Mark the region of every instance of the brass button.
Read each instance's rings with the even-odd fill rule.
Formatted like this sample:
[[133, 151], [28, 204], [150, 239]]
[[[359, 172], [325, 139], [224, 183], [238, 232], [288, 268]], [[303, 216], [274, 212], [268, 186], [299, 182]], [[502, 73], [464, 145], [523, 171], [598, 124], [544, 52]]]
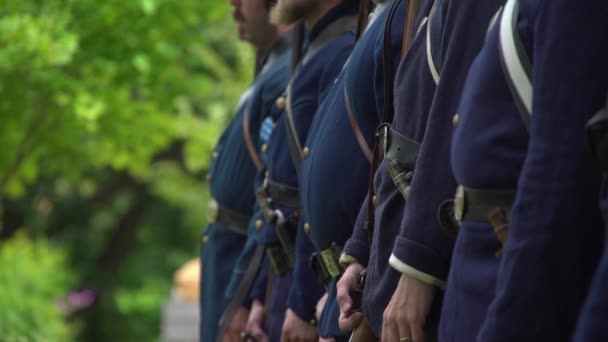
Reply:
[[214, 160], [218, 158], [219, 156], [219, 152], [215, 151], [212, 153], [212, 157]]
[[204, 246], [205, 245], [209, 242], [209, 237], [206, 235], [204, 235], [201, 240], [201, 242]]
[[303, 157], [306, 158], [310, 153], [310, 149], [308, 147], [304, 147], [302, 151]]
[[268, 145], [267, 144], [263, 144], [261, 147], [261, 151], [264, 153], [266, 153], [268, 149]]
[[373, 206], [376, 207], [378, 206], [378, 198], [375, 194], [372, 199]]
[[311, 228], [309, 224], [307, 223], [305, 223], [304, 226], [304, 231], [306, 234], [310, 234], [311, 230]]
[[218, 221], [219, 215], [219, 204], [213, 199], [211, 199], [208, 204], [207, 219], [209, 223], [215, 223]]
[[264, 223], [262, 219], [258, 219], [256, 222], [256, 228], [259, 232], [263, 227]]
[[459, 122], [459, 115], [457, 114], [455, 114], [452, 119], [453, 126], [456, 127], [458, 126]]
[[285, 97], [281, 96], [282, 97], [277, 98], [276, 103], [275, 101], [276, 106], [280, 109], [283, 109], [285, 106], [285, 101], [286, 103]]
[[317, 324], [317, 320], [314, 318], [310, 320], [310, 324], [314, 326], [318, 325]]

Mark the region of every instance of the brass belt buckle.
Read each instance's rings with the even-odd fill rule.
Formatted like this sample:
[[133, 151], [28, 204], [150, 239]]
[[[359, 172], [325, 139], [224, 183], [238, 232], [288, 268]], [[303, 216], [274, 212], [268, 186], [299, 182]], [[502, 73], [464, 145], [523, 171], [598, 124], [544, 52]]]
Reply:
[[323, 263], [328, 273], [332, 278], [337, 277], [341, 274], [340, 266], [335, 254], [335, 250], [332, 246], [320, 252], [320, 256]]
[[219, 206], [218, 202], [214, 199], [213, 198], [209, 201], [207, 209], [207, 218], [209, 223], [214, 223], [218, 222], [220, 209], [219, 211]]
[[464, 214], [465, 206], [465, 196], [464, 187], [461, 185], [459, 185], [456, 190], [454, 201], [454, 217], [456, 221], [460, 225], [462, 222]]

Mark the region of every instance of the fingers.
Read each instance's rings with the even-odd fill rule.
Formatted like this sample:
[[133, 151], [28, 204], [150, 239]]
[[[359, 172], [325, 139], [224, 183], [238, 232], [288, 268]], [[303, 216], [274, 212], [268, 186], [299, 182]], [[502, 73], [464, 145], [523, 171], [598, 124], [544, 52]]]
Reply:
[[290, 340], [290, 336], [289, 331], [283, 328], [281, 333], [281, 337], [280, 341], [283, 342], [289, 342]]
[[351, 314], [347, 316], [344, 312], [340, 312], [339, 322], [339, 326], [341, 330], [346, 331], [351, 331], [355, 329], [361, 322], [363, 319], [363, 314], [360, 312], [356, 312]]
[[286, 313], [285, 320], [282, 329], [281, 342], [314, 342], [318, 340], [318, 337], [316, 331], [316, 327], [302, 320], [292, 311], [289, 308]]
[[323, 297], [317, 302], [315, 309], [315, 318], [316, 318], [318, 322], [320, 319], [327, 302], [328, 295], [326, 292]]
[[414, 341], [411, 331], [411, 326], [407, 321], [403, 319], [399, 319], [398, 321], [393, 322], [393, 325], [397, 327], [396, 331], [397, 333], [395, 341], [406, 342], [404, 341], [410, 342]]
[[354, 275], [345, 273], [342, 277], [338, 282], [336, 286], [337, 292], [337, 301], [341, 312], [349, 313], [352, 307], [352, 299], [350, 295], [351, 291], [356, 287], [358, 283], [358, 279]]
[[412, 311], [411, 309], [405, 314], [408, 327], [409, 333], [413, 342], [424, 342], [424, 330], [423, 330], [425, 319], [416, 311]]
[[417, 324], [415, 325], [410, 325], [411, 337], [413, 342], [424, 342], [425, 340], [424, 332], [422, 326], [423, 328], [423, 325]]
[[381, 340], [382, 342], [395, 341], [399, 341], [399, 337], [397, 336], [395, 340], [395, 335], [398, 335], [398, 329], [394, 324], [389, 314], [390, 310], [390, 305], [385, 311], [383, 316], [382, 327]]
[[254, 325], [249, 329], [248, 329], [254, 337], [255, 337], [256, 341], [261, 342], [266, 341], [269, 339], [268, 338], [263, 330], [258, 324]]
[[337, 290], [337, 301], [340, 308], [340, 311], [344, 313], [350, 313], [352, 306], [352, 299], [350, 295], [350, 287], [349, 289], [345, 283], [341, 287], [338, 283]]
[[389, 303], [383, 314], [382, 341], [403, 341], [412, 342], [411, 322], [414, 321], [409, 319], [415, 317], [415, 315], [409, 315], [408, 308], [401, 305], [398, 294], [395, 294]]
[[228, 331], [227, 331], [223, 338], [222, 342], [239, 342], [241, 339], [240, 334], [241, 332], [240, 331], [230, 330]]

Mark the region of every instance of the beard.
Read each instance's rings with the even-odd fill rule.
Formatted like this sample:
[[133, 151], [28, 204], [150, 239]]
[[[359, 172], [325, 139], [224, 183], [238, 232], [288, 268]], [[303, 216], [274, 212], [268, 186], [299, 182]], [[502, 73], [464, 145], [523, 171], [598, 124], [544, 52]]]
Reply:
[[319, 0], [277, 0], [275, 5], [270, 9], [270, 22], [276, 25], [290, 25], [295, 23], [302, 19], [312, 10], [316, 7]]

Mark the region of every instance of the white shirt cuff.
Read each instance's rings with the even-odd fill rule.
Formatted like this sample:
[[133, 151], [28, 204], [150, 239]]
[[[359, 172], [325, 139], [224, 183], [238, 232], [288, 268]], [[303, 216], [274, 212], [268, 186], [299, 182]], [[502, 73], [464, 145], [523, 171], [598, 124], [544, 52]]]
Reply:
[[340, 265], [346, 268], [351, 264], [355, 263], [359, 263], [353, 256], [343, 253], [342, 253], [339, 260]]
[[426, 273], [420, 271], [406, 264], [400, 260], [392, 253], [389, 259], [389, 264], [395, 269], [409, 277], [413, 278], [432, 286], [436, 286], [444, 290], [446, 286], [445, 282]]

